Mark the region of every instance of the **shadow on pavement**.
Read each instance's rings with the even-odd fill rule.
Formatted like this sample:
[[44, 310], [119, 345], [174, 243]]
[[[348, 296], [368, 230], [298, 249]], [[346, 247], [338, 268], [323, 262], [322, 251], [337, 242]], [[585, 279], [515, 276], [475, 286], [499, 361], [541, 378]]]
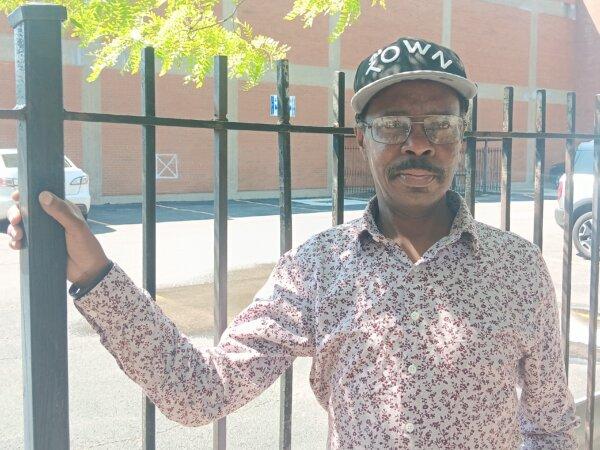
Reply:
[[[89, 219], [94, 232], [103, 233], [113, 231], [110, 226], [133, 224], [140, 224], [142, 220], [142, 208], [140, 203], [133, 203], [129, 204], [116, 204], [96, 205], [91, 208]], [[156, 223], [180, 221], [205, 220], [214, 220], [213, 201], [207, 201], [164, 201], [157, 203], [156, 212]], [[279, 215], [279, 199], [262, 199], [258, 200], [229, 200], [228, 205], [228, 219], [233, 219], [245, 217]], [[292, 214], [298, 214], [315, 213], [331, 211], [331, 201], [327, 199], [300, 199], [292, 201]], [[348, 211], [365, 209], [366, 201], [360, 200], [350, 200], [344, 209]]]
[[[115, 204], [95, 205], [91, 208], [88, 220], [90, 227], [94, 234], [101, 234], [115, 232], [113, 226], [135, 224], [142, 224], [142, 203], [129, 203], [127, 204]], [[214, 219], [213, 201], [163, 201], [157, 203], [156, 212], [157, 223], [183, 221], [210, 220]], [[279, 215], [279, 199], [262, 199], [258, 200], [229, 200], [228, 205], [228, 219], [248, 217]], [[332, 207], [330, 198], [292, 199], [292, 214], [300, 214], [330, 212]], [[368, 198], [346, 198], [344, 210], [348, 211], [363, 210], [367, 204]], [[500, 194], [483, 194], [476, 197], [476, 202], [485, 203], [500, 202]], [[533, 193], [512, 193], [510, 202], [527, 201], [533, 201]], [[1, 232], [6, 233], [7, 221], [0, 220]], [[556, 195], [552, 193], [546, 193], [545, 200], [556, 199]]]

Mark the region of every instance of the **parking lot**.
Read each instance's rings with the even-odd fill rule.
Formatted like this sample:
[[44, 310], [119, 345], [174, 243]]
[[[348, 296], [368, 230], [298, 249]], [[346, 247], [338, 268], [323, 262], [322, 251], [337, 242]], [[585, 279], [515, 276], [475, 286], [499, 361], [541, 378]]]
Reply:
[[[68, 301], [71, 432], [72, 448], [132, 449], [141, 447], [141, 391], [118, 368], [111, 356], [100, 346], [97, 336]], [[158, 301], [170, 317], [201, 346], [212, 345], [211, 329], [200, 325], [211, 320], [213, 255], [213, 216], [211, 202], [162, 202], [157, 207], [157, 269]], [[279, 214], [277, 200], [230, 201], [228, 228], [229, 238], [228, 264], [231, 271], [229, 281], [230, 315], [253, 299], [252, 295], [264, 281], [279, 254]], [[8, 250], [6, 235], [0, 235], [0, 283], [3, 293], [0, 299], [0, 396], [8, 413], [0, 423], [0, 449], [22, 448], [22, 391], [18, 252]], [[141, 205], [98, 205], [91, 210], [90, 225], [111, 258], [119, 264], [140, 284], [142, 271]], [[278, 448], [279, 384], [275, 383], [267, 392], [228, 418], [228, 447], [241, 449]], [[327, 420], [325, 413], [315, 400], [308, 384], [310, 360], [302, 358], [295, 362], [294, 388], [293, 447], [303, 449], [325, 448]], [[585, 396], [585, 345], [587, 341], [587, 306], [589, 302], [590, 262], [573, 254], [573, 323], [571, 333], [572, 349], [570, 385], [575, 397]], [[313, 234], [329, 227], [332, 221], [329, 200], [296, 200], [293, 204], [293, 241], [296, 246]], [[167, 449], [212, 448], [212, 427], [185, 428], [157, 414], [157, 447]], [[556, 201], [549, 197], [544, 203], [544, 255], [554, 280], [557, 293], [561, 293], [563, 232], [554, 221], [553, 211]], [[515, 194], [512, 203], [511, 230], [530, 240], [533, 236], [533, 202], [530, 196]], [[500, 204], [497, 195], [478, 198], [475, 215], [476, 219], [494, 226], [500, 225]], [[360, 216], [365, 204], [361, 201], [347, 201], [345, 221]]]

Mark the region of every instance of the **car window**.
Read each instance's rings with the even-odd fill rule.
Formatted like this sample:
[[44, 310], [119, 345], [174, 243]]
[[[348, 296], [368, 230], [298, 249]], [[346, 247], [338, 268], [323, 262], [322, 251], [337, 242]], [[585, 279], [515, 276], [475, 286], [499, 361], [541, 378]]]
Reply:
[[[18, 167], [18, 154], [14, 153], [12, 154], [3, 154], [2, 157], [4, 164], [5, 168], [13, 168]], [[72, 167], [70, 163], [65, 159], [64, 162], [64, 167], [67, 168]]]
[[576, 152], [575, 158], [574, 173], [587, 174], [593, 174], [594, 151], [585, 149], [587, 150], [580, 150]]
[[18, 167], [18, 155], [16, 154], [3, 154], [2, 157], [4, 165], [7, 168], [13, 168]]

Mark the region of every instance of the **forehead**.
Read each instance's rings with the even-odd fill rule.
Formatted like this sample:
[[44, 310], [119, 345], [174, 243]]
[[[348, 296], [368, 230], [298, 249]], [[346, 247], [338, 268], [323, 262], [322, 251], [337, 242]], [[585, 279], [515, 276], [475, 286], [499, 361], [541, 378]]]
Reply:
[[388, 87], [377, 93], [369, 102], [366, 109], [366, 117], [375, 117], [388, 114], [418, 115], [435, 114], [460, 114], [460, 102], [458, 93], [453, 89], [441, 83], [428, 80], [411, 80], [398, 83]]

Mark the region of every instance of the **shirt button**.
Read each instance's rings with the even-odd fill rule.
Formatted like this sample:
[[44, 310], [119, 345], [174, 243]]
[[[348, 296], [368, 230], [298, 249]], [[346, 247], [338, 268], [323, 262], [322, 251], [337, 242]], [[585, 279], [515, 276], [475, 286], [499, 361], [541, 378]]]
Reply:
[[408, 433], [412, 433], [414, 430], [414, 425], [411, 423], [409, 422], [405, 424], [405, 431]]
[[415, 364], [411, 364], [408, 368], [408, 372], [411, 374], [415, 374], [417, 371], [417, 366]]
[[420, 317], [420, 313], [417, 311], [413, 311], [410, 315], [410, 316], [413, 321], [417, 321]]

